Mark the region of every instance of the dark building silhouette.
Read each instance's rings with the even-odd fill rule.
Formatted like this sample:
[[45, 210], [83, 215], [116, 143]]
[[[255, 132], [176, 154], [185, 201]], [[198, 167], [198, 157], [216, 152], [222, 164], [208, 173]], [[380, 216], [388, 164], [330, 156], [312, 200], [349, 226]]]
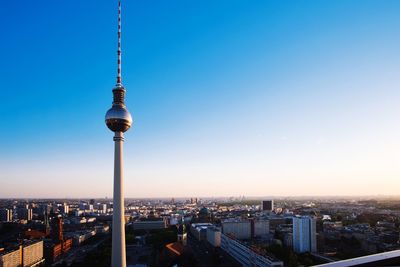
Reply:
[[55, 217], [52, 222], [51, 235], [52, 241], [50, 241], [45, 243], [45, 252], [46, 262], [51, 263], [55, 261], [62, 255], [68, 252], [72, 247], [72, 238], [69, 238], [65, 239], [63, 233], [63, 219], [60, 217]]

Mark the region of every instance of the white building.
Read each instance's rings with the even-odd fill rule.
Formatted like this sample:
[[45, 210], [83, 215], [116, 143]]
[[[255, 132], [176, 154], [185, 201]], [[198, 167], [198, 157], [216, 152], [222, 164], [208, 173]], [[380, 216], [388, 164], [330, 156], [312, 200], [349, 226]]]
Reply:
[[20, 248], [10, 252], [0, 252], [0, 266], [4, 267], [8, 266], [12, 267], [16, 266], [38, 266], [44, 262], [43, 253], [43, 241], [34, 241], [22, 246], [18, 247]]
[[99, 207], [99, 211], [103, 214], [107, 214], [107, 204], [100, 204]]
[[215, 227], [208, 227], [207, 230], [207, 241], [214, 247], [220, 247], [221, 245], [221, 231], [219, 228]]
[[267, 236], [269, 233], [269, 220], [255, 220], [251, 223], [253, 223], [253, 236], [256, 237]]
[[206, 240], [207, 238], [207, 228], [214, 226], [210, 223], [193, 223], [192, 225], [191, 223], [190, 231], [195, 238], [199, 240]]
[[152, 220], [138, 221], [134, 221], [132, 224], [134, 230], [150, 230], [163, 229], [167, 228], [167, 220], [165, 219], [161, 219], [159, 220]]
[[22, 266], [33, 266], [36, 264], [43, 262], [43, 248], [44, 246], [43, 241], [39, 241], [32, 244], [23, 247], [22, 250]]
[[222, 222], [222, 232], [225, 234], [229, 234], [234, 236], [235, 238], [240, 239], [250, 239], [251, 237], [251, 224], [249, 220], [226, 220]]
[[61, 213], [66, 214], [70, 213], [69, 212], [69, 206], [65, 203], [64, 203], [61, 208]]
[[225, 234], [229, 234], [234, 236], [238, 239], [250, 239], [256, 237], [260, 237], [269, 235], [269, 220], [241, 220], [243, 219], [237, 220], [233, 220], [229, 219], [231, 220], [226, 220], [222, 222], [222, 232]]
[[0, 221], [7, 222], [13, 221], [12, 220], [12, 210], [8, 209], [1, 209], [0, 212]]
[[311, 252], [317, 252], [316, 233], [316, 219], [306, 216], [298, 216], [293, 218], [293, 249], [296, 253]]
[[10, 252], [0, 253], [0, 266], [22, 266], [21, 255], [22, 254], [21, 249], [15, 250]]
[[249, 267], [276, 267], [274, 266], [284, 267], [283, 262], [276, 259], [272, 257], [264, 256], [259, 254], [249, 247], [239, 241], [224, 234], [221, 234], [221, 247], [225, 252], [229, 254], [244, 266]]

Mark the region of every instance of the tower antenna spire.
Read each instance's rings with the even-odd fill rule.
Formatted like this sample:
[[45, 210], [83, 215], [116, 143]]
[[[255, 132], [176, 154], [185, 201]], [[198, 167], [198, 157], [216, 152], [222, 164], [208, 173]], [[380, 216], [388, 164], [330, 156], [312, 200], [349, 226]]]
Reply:
[[117, 84], [121, 84], [122, 83], [121, 72], [121, 51], [121, 0], [118, 0], [118, 49], [117, 53], [118, 57], [117, 62], [118, 66], [117, 71]]

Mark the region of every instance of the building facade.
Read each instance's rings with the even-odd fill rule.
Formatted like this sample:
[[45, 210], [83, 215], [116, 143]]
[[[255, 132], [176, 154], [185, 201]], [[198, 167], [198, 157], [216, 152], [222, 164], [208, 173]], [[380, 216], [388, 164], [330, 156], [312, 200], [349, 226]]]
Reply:
[[7, 222], [13, 221], [12, 220], [12, 210], [8, 209], [0, 209], [0, 221]]
[[68, 215], [69, 211], [69, 207], [65, 202], [61, 207], [61, 213], [66, 214], [64, 215]]
[[164, 219], [156, 220], [152, 220], [134, 221], [132, 224], [134, 230], [151, 230], [164, 229], [168, 227], [168, 225], [167, 220], [163, 218]]
[[293, 249], [296, 253], [313, 252], [317, 252], [316, 229], [316, 219], [306, 216], [301, 216], [303, 217], [297, 216], [299, 217], [293, 217]]
[[23, 266], [31, 266], [38, 263], [43, 261], [43, 241], [41, 241], [22, 247], [22, 253], [23, 257], [22, 260]]
[[238, 239], [250, 239], [251, 237], [251, 224], [249, 220], [227, 220], [222, 222], [222, 231], [224, 234], [228, 234]]
[[267, 236], [269, 233], [269, 220], [253, 220], [251, 221], [252, 237], [256, 237]]
[[261, 205], [261, 210], [264, 211], [273, 211], [274, 207], [274, 203], [273, 200], [262, 200]]
[[259, 254], [254, 250], [242, 243], [238, 240], [227, 235], [221, 233], [221, 249], [223, 250], [237, 260], [242, 266], [251, 267], [274, 267], [278, 266], [283, 267], [283, 262], [278, 260], [274, 258]]
[[207, 240], [210, 244], [211, 246], [216, 247], [220, 247], [221, 245], [221, 231], [219, 228], [212, 226], [214, 227], [211, 227], [207, 228]]
[[31, 242], [22, 246], [17, 249], [13, 251], [0, 254], [0, 267], [3, 267], [36, 266], [44, 262], [43, 253], [43, 241], [36, 242]]
[[28, 208], [19, 208], [17, 211], [18, 215], [18, 219], [22, 220], [26, 220], [28, 221], [32, 220], [33, 212], [32, 214], [32, 209]]
[[253, 219], [245, 220], [239, 219], [241, 220], [226, 220], [222, 222], [222, 232], [225, 234], [229, 234], [234, 236], [238, 239], [252, 239], [250, 238], [265, 236], [269, 234], [269, 220], [257, 220]]
[[190, 231], [193, 236], [198, 240], [206, 240], [207, 238], [207, 230], [209, 227], [213, 227], [214, 226], [210, 223], [193, 223], [192, 225], [191, 223]]

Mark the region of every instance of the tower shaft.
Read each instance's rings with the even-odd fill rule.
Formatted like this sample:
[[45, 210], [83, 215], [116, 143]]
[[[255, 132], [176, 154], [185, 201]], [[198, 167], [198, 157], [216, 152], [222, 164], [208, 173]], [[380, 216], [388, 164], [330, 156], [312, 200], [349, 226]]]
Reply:
[[126, 267], [126, 259], [125, 236], [125, 210], [124, 206], [123, 165], [123, 144], [124, 140], [122, 132], [115, 132], [114, 140], [115, 144], [114, 167], [114, 178], [113, 201], [113, 209], [112, 232], [112, 267]]
[[118, 37], [117, 82], [113, 90], [113, 100], [112, 107], [106, 112], [105, 121], [108, 128], [115, 133], [114, 138], [113, 138], [115, 147], [114, 156], [114, 176], [113, 199], [112, 239], [112, 252], [111, 267], [126, 267], [125, 225], [124, 189], [123, 164], [123, 144], [124, 140], [123, 133], [127, 131], [132, 125], [132, 119], [131, 115], [127, 109], [125, 103], [125, 94], [126, 90], [122, 84], [121, 73], [121, 0], [118, 0]]

